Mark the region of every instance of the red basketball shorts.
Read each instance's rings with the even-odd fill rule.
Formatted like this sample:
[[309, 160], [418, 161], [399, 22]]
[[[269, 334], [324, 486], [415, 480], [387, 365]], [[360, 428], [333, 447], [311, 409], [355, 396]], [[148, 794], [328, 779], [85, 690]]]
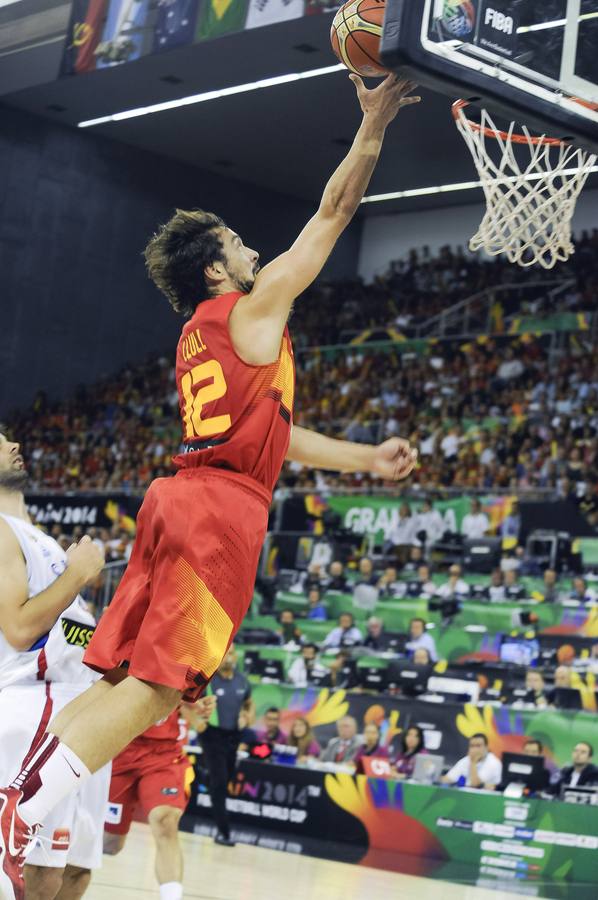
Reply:
[[108, 809], [104, 827], [107, 832], [124, 835], [128, 833], [135, 810], [140, 807], [145, 817], [158, 806], [170, 806], [184, 811], [188, 803], [194, 771], [188, 758], [176, 742], [148, 740], [138, 738], [113, 760]]
[[112, 601], [101, 618], [84, 657], [85, 663], [101, 673], [125, 664], [133, 677], [179, 689], [190, 702], [200, 696], [219, 666], [251, 603], [259, 557], [268, 524], [269, 493], [249, 477], [209, 467], [181, 470], [172, 478], [156, 479], [149, 488], [138, 515], [136, 539], [130, 561]]

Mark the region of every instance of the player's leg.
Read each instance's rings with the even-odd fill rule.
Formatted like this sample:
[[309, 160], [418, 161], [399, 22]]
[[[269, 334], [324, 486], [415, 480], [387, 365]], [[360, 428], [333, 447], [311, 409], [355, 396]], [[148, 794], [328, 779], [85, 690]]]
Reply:
[[[75, 866], [67, 865], [64, 871], [61, 887], [54, 900], [80, 900], [85, 893], [91, 882], [91, 870]], [[26, 899], [29, 900], [29, 894]]]
[[176, 758], [174, 754], [181, 751], [176, 747], [169, 746], [158, 756], [154, 755], [139, 781], [138, 792], [140, 804], [147, 815], [156, 846], [155, 870], [160, 889], [160, 900], [181, 900], [183, 893], [182, 879], [183, 871], [183, 859], [178, 830], [180, 819], [187, 805], [190, 793], [189, 789], [194, 774], [189, 759], [183, 754]]
[[54, 900], [58, 895], [62, 885], [65, 868], [59, 868], [46, 866], [32, 865], [27, 864], [24, 872], [26, 896], [27, 900]]
[[182, 810], [171, 806], [163, 805], [152, 808], [148, 816], [148, 820], [156, 845], [155, 868], [156, 877], [160, 886], [160, 900], [181, 900], [182, 896], [183, 857], [179, 839], [178, 825], [182, 814]]
[[127, 676], [127, 669], [119, 668], [107, 672], [104, 676], [76, 698], [71, 701], [52, 719], [48, 730], [60, 738], [65, 729], [76, 716], [87, 706], [106, 694], [117, 684]]
[[139, 734], [172, 711], [180, 700], [181, 694], [179, 690], [161, 685], [144, 682], [132, 676], [128, 676], [109, 691], [105, 692], [93, 704], [85, 706], [66, 726], [59, 739], [50, 732], [12, 785], [23, 792], [18, 809], [22, 820], [32, 826], [43, 820], [49, 811], [68, 793], [79, 788], [91, 775], [112, 759]]

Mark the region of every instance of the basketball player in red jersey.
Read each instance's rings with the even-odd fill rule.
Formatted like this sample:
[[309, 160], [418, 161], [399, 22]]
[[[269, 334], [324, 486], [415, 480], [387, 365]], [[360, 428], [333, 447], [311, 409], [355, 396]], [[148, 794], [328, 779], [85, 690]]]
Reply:
[[179, 821], [187, 806], [194, 774], [192, 764], [184, 751], [189, 725], [197, 727], [200, 721], [204, 726], [216, 706], [215, 696], [205, 696], [193, 704], [183, 704], [162, 722], [156, 724], [139, 736], [113, 759], [109, 798], [104, 837], [104, 854], [115, 855], [123, 849], [131, 824], [135, 808], [139, 804], [147, 818], [156, 847], [155, 872], [159, 884], [160, 900], [183, 900], [183, 856], [179, 838]]
[[376, 447], [335, 440], [292, 425], [294, 368], [287, 321], [294, 300], [312, 283], [359, 206], [379, 156], [386, 129], [402, 107], [420, 99], [408, 96], [414, 85], [389, 75], [375, 90], [366, 90], [358, 76], [352, 76], [364, 117], [351, 149], [327, 184], [319, 208], [290, 249], [259, 272], [258, 257], [218, 216], [200, 211], [178, 211], [145, 248], [149, 274], [177, 312], [190, 316], [177, 347], [176, 371], [183, 425], [184, 452], [175, 458], [176, 477], [157, 479], [149, 488], [139, 514], [137, 536], [127, 571], [86, 652], [85, 662], [105, 677], [60, 712], [11, 786], [0, 791], [0, 886], [8, 898], [23, 897], [21, 864], [31, 833], [53, 806], [158, 719], [166, 717], [183, 698], [192, 701], [205, 690], [240, 625], [251, 600], [259, 554], [266, 531], [271, 494], [285, 458], [316, 468], [341, 471], [370, 471], [386, 479], [403, 479], [413, 470], [417, 455], [407, 442], [395, 437]]

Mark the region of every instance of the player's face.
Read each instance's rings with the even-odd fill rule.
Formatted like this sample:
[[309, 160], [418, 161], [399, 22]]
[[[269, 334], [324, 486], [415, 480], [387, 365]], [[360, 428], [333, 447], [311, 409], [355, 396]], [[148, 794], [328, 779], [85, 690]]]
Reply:
[[259, 254], [254, 250], [245, 246], [241, 238], [229, 228], [225, 228], [222, 235], [223, 246], [226, 259], [226, 271], [239, 290], [249, 294], [252, 288], [259, 269]]
[[23, 458], [20, 454], [20, 444], [9, 440], [4, 434], [0, 433], [0, 487], [9, 490], [21, 490], [27, 480], [27, 475]]

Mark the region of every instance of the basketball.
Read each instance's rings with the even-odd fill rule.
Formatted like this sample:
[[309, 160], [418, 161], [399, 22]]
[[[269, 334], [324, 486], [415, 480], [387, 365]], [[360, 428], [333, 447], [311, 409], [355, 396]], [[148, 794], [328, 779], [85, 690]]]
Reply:
[[379, 54], [385, 11], [385, 0], [349, 0], [336, 12], [331, 29], [331, 41], [333, 50], [338, 58], [348, 69], [357, 74], [369, 77], [384, 77], [389, 73], [382, 65]]

